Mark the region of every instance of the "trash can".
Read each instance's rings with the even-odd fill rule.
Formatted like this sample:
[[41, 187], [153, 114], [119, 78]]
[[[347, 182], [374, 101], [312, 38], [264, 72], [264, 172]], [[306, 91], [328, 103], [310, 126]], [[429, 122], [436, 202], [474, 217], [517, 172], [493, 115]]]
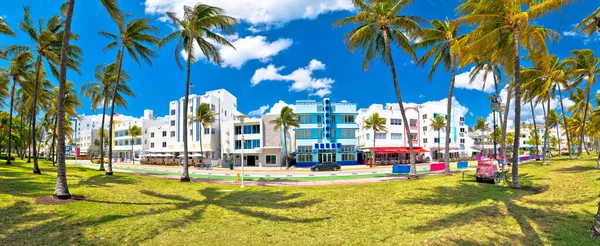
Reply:
[[232, 170], [233, 170], [233, 163], [232, 161], [229, 165], [229, 169]]

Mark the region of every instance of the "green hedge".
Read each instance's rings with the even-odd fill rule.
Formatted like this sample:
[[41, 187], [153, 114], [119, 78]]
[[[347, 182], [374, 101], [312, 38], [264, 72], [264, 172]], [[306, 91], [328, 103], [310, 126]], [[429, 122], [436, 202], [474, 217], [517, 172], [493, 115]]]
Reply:
[[[0, 160], [7, 160], [7, 154], [0, 154]], [[10, 161], [11, 160], [15, 160], [15, 155], [11, 155]]]

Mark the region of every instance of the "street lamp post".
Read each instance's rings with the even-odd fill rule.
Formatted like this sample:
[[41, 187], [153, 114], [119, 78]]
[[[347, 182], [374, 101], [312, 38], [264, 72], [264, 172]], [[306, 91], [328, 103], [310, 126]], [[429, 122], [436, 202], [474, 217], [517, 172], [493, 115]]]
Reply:
[[243, 131], [244, 125], [244, 119], [248, 117], [244, 115], [240, 115], [236, 117], [240, 120], [241, 128], [241, 151], [242, 149], [241, 156], [241, 168], [242, 172], [241, 177], [241, 188], [244, 188], [244, 165], [244, 135]]

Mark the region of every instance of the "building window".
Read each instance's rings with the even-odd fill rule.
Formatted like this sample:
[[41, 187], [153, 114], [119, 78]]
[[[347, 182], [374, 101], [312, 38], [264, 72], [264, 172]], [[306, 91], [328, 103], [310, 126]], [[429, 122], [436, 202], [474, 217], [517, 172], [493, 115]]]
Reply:
[[402, 120], [400, 119], [390, 119], [391, 126], [392, 125], [402, 125]]
[[204, 135], [206, 135], [210, 134], [210, 128], [204, 128]]
[[439, 143], [440, 141], [440, 139], [438, 138], [434, 138], [434, 143]]
[[423, 129], [424, 132], [427, 131], [427, 126], [424, 126]]
[[162, 142], [162, 147], [165, 148], [167, 147], [167, 142]]
[[170, 115], [175, 115], [176, 111], [175, 110], [171, 110], [170, 113]]
[[299, 146], [297, 147], [298, 151], [298, 152], [303, 153], [308, 153], [312, 152], [312, 146]]
[[299, 115], [299, 120], [301, 124], [303, 124], [312, 123], [312, 119], [311, 115], [303, 114], [301, 115]]
[[302, 155], [297, 155], [297, 162], [312, 162], [312, 155], [308, 154], [300, 154]]
[[144, 144], [147, 144], [147, 140], [144, 140]]
[[276, 155], [266, 155], [266, 164], [277, 164], [276, 157]]
[[342, 161], [353, 161], [357, 159], [355, 157], [356, 155], [352, 153], [344, 153], [346, 154], [341, 154]]
[[465, 128], [460, 128], [460, 132], [463, 133], [465, 132]]
[[424, 144], [428, 143], [427, 142], [427, 138], [424, 138], [423, 141]]
[[211, 104], [211, 110], [214, 111], [215, 111], [215, 105], [213, 104]]
[[345, 123], [354, 123], [355, 121], [355, 116], [353, 115], [349, 115], [345, 114], [347, 115], [342, 115], [342, 122]]
[[342, 145], [342, 152], [354, 152], [356, 148], [356, 146], [354, 145]]
[[402, 140], [402, 133], [391, 133], [391, 140]]
[[171, 126], [175, 126], [176, 124], [176, 122], [174, 120], [170, 122], [171, 124]]
[[234, 129], [234, 134], [236, 135], [240, 135], [241, 133], [241, 126], [235, 126]]
[[351, 139], [355, 138], [355, 130], [349, 129], [342, 129], [341, 132], [342, 135], [341, 138], [346, 139]]
[[189, 112], [193, 112], [193, 106], [190, 106]]
[[141, 143], [141, 138], [137, 138], [139, 139], [136, 139], [136, 145], [140, 145]]
[[299, 139], [310, 139], [311, 137], [311, 130], [297, 130], [296, 133], [296, 138]]
[[460, 139], [460, 143], [463, 144], [465, 143], [465, 139]]
[[337, 133], [336, 129], [331, 129], [330, 132], [330, 138], [335, 138], [338, 136], [336, 135]]
[[150, 144], [150, 148], [154, 148], [154, 143], [152, 141]]
[[170, 137], [175, 137], [175, 131], [171, 131], [170, 133]]
[[241, 149], [241, 140], [235, 140], [235, 147], [236, 151], [237, 149]]
[[244, 149], [251, 149], [260, 148], [260, 140], [256, 140], [256, 139], [254, 140], [244, 140]]
[[423, 119], [427, 119], [427, 114], [423, 114]]
[[331, 114], [330, 117], [330, 122], [332, 123], [336, 123], [336, 119], [335, 115]]
[[151, 134], [151, 136], [149, 137], [154, 138], [154, 132], [151, 132], [150, 136]]
[[215, 128], [210, 128], [211, 130], [211, 134], [213, 134], [214, 136], [215, 132]]
[[317, 123], [322, 123], [323, 121], [323, 115], [319, 115], [321, 114], [317, 115]]
[[418, 138], [417, 139], [417, 134], [415, 133], [411, 133], [411, 139], [413, 140], [417, 140]]
[[167, 137], [167, 131], [163, 131], [162, 133], [162, 137]]
[[260, 125], [244, 125], [243, 130], [244, 134], [260, 134]]
[[416, 127], [417, 125], [417, 120], [413, 119], [411, 119], [409, 124], [411, 128], [412, 127]]
[[376, 133], [375, 136], [376, 139], [385, 140], [386, 138], [386, 133]]
[[459, 119], [461, 122], [466, 120], [465, 119], [464, 117], [460, 117]]
[[365, 136], [366, 141], [367, 140], [370, 140], [370, 135], [368, 132]]

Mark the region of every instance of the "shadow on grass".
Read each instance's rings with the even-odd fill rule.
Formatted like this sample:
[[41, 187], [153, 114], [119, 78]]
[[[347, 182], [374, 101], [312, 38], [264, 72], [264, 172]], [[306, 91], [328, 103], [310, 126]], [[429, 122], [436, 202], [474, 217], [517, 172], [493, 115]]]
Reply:
[[125, 185], [126, 184], [135, 184], [135, 181], [131, 177], [120, 174], [115, 174], [111, 176], [107, 176], [102, 173], [98, 173], [97, 175], [90, 177], [86, 179], [81, 178], [79, 182], [70, 186], [74, 188], [85, 187], [99, 188], [97, 187], [111, 187], [115, 184]]
[[589, 171], [596, 170], [596, 171], [600, 169], [598, 169], [592, 166], [572, 166], [572, 167], [556, 169], [560, 172], [571, 173], [577, 173]]

